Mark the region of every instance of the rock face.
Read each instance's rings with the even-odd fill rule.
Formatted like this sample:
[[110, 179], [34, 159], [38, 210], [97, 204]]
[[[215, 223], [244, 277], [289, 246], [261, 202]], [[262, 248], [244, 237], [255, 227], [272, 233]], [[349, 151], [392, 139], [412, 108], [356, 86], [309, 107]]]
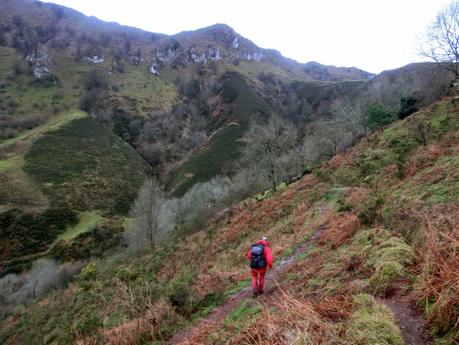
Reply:
[[237, 37], [236, 37], [233, 42], [232, 45], [232, 46], [234, 49], [238, 49], [239, 45], [239, 41]]
[[83, 61], [88, 62], [95, 64], [103, 63], [105, 61], [103, 55], [95, 55], [93, 56], [87, 56], [83, 57]]
[[26, 60], [32, 67], [33, 75], [35, 79], [39, 80], [44, 78], [50, 75], [49, 65], [50, 63], [50, 59], [47, 51], [45, 46], [40, 45], [37, 49], [33, 51], [26, 56]]
[[160, 75], [160, 73], [158, 67], [156, 63], [153, 63], [150, 68], [149, 70], [150, 72], [151, 73], [155, 75]]
[[184, 32], [159, 41], [157, 46], [152, 55], [152, 64], [149, 71], [154, 74], [159, 74], [161, 69], [168, 64], [175, 66], [182, 66], [188, 64], [205, 64], [211, 61], [217, 62], [223, 60], [231, 61], [235, 60], [260, 61], [266, 59], [266, 55], [263, 50], [259, 48], [253, 43], [237, 34], [233, 29], [226, 25], [222, 24], [215, 25], [192, 32]]

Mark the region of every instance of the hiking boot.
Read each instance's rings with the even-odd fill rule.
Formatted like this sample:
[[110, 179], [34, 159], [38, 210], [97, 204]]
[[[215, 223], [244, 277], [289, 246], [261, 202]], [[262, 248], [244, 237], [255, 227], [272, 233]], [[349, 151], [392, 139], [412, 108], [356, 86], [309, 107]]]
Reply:
[[253, 292], [253, 296], [251, 297], [256, 298], [258, 297], [258, 293], [259, 292], [255, 291]]
[[264, 293], [264, 291], [263, 290], [259, 290], [258, 293], [258, 295], [263, 295]]

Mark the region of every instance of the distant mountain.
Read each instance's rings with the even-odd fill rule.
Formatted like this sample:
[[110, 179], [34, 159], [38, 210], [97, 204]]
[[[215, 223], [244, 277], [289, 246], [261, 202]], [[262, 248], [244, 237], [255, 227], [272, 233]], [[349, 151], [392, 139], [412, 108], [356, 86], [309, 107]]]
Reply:
[[[85, 62], [100, 63], [109, 59], [115, 64], [122, 57], [133, 63], [146, 63], [153, 74], [157, 74], [167, 65], [177, 67], [189, 63], [204, 64], [209, 61], [225, 61], [235, 63], [239, 60], [252, 61], [263, 61], [277, 65], [299, 78], [334, 81], [341, 80], [355, 80], [372, 78], [372, 74], [353, 67], [347, 68], [322, 65], [316, 62], [302, 64], [284, 57], [276, 50], [259, 48], [249, 40], [241, 36], [226, 24], [218, 24], [194, 31], [188, 31], [170, 36], [147, 32], [113, 23], [107, 23], [92, 17], [86, 17], [77, 11], [57, 5], [28, 0], [13, 1], [7, 0], [0, 3], [3, 40], [23, 50], [31, 59], [41, 56], [37, 51], [40, 45], [51, 43], [52, 48], [58, 48], [60, 52], [67, 51]], [[45, 58], [40, 62], [45, 65]], [[109, 53], [106, 48], [113, 49]], [[52, 65], [52, 59], [48, 62]]]

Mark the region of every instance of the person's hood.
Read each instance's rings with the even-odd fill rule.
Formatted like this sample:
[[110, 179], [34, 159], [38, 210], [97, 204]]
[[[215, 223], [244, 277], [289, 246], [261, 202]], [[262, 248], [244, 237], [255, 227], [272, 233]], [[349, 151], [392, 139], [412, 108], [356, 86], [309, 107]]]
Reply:
[[260, 240], [256, 243], [259, 244], [269, 247], [270, 245], [269, 241], [261, 240]]

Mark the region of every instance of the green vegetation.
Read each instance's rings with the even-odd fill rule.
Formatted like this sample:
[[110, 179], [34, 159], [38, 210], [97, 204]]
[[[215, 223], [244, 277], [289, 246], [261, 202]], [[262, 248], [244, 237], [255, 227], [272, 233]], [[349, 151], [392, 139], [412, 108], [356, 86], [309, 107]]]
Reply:
[[0, 80], [2, 80], [2, 97], [0, 103], [0, 110], [11, 115], [20, 116], [35, 114], [52, 114], [61, 111], [68, 106], [60, 84], [48, 84], [36, 82], [31, 75], [30, 68], [19, 52], [12, 48], [0, 46], [0, 59], [2, 63], [0, 70]]
[[372, 344], [391, 345], [403, 345], [404, 343], [401, 336], [392, 314], [387, 308], [376, 301], [373, 297], [367, 294], [359, 294], [354, 297], [354, 302], [357, 308], [353, 314], [346, 332], [347, 337], [353, 344], [360, 345]]
[[137, 66], [127, 65], [123, 74], [115, 74], [111, 79], [111, 84], [119, 86], [119, 91], [112, 92], [112, 94], [123, 99], [128, 106], [130, 112], [134, 113], [141, 116], [149, 115], [149, 112], [153, 109], [161, 109], [165, 111], [171, 111], [174, 104], [176, 102], [177, 92], [175, 85], [166, 80], [165, 78], [153, 75], [147, 71], [146, 66]]
[[[166, 246], [133, 255], [115, 257], [88, 267], [69, 290], [51, 295], [45, 305], [35, 304], [17, 316], [16, 322], [6, 331], [6, 339], [14, 334], [35, 335], [37, 340], [53, 333], [62, 344], [74, 343], [79, 334], [104, 337], [96, 328], [103, 327], [104, 331], [119, 326], [126, 327], [131, 321], [151, 317], [161, 321], [155, 330], [147, 329], [146, 341], [164, 341], [180, 329], [210, 313], [212, 309], [249, 284], [247, 262], [241, 253], [246, 253], [248, 242], [262, 234], [268, 236], [274, 245], [277, 260], [284, 254], [291, 254], [294, 248], [319, 228], [320, 233], [312, 239], [311, 247], [295, 260], [278, 279], [279, 293], [274, 301], [267, 299], [268, 309], [254, 301], [243, 301], [202, 338], [210, 342], [231, 337], [244, 337], [245, 331], [256, 329], [255, 319], [269, 312], [272, 329], [282, 335], [298, 328], [305, 334], [318, 325], [322, 336], [329, 333], [354, 344], [403, 344], [393, 314], [371, 295], [385, 296], [387, 292], [401, 284], [408, 290], [422, 291], [422, 282], [428, 285], [430, 275], [446, 274], [442, 267], [425, 266], [421, 275], [410, 269], [413, 264], [425, 265], [418, 257], [423, 242], [414, 242], [406, 235], [411, 228], [421, 240], [425, 226], [423, 215], [416, 214], [414, 208], [420, 199], [427, 214], [438, 211], [442, 219], [449, 219], [447, 213], [454, 209], [451, 197], [457, 190], [457, 141], [455, 112], [441, 102], [432, 112], [416, 114], [377, 133], [332, 163], [324, 163], [320, 168], [321, 176], [311, 174], [260, 201], [249, 199], [235, 208], [234, 214], [216, 222], [182, 241], [176, 237]], [[59, 240], [57, 258], [76, 259], [89, 255], [99, 256], [96, 249], [108, 240], [90, 242], [88, 237], [103, 239], [114, 233], [108, 241], [114, 241], [121, 232], [110, 232], [105, 223], [74, 237], [71, 245]], [[438, 302], [434, 293], [425, 301], [425, 307], [437, 327], [433, 329], [444, 343], [455, 335], [455, 309], [451, 308], [448, 320], [443, 315], [444, 301], [452, 301], [451, 287], [442, 292]], [[412, 121], [429, 122], [431, 129], [425, 146], [419, 138]], [[228, 91], [224, 97], [237, 99], [237, 93]], [[435, 222], [451, 229], [452, 221]], [[305, 318], [311, 318], [311, 329], [305, 327]], [[62, 314], [62, 318], [49, 320], [52, 316]], [[449, 250], [443, 255], [452, 255], [457, 251]], [[88, 213], [88, 221], [97, 215]], [[95, 319], [104, 320], [102, 327]], [[158, 311], [154, 317], [148, 310]], [[439, 173], [436, 168], [444, 169], [445, 173]], [[403, 176], [396, 174], [397, 170], [404, 172]], [[427, 178], [433, 174], [432, 184]], [[439, 266], [445, 262], [439, 258]]]
[[[268, 344], [295, 343], [403, 344], [400, 331], [391, 312], [371, 295], [389, 298], [391, 290], [410, 291], [428, 318], [428, 325], [440, 345], [458, 342], [458, 263], [457, 201], [459, 197], [458, 104], [447, 98], [415, 114], [419, 103], [438, 96], [441, 83], [423, 68], [391, 73], [366, 81], [321, 82], [301, 79], [315, 72], [320, 78], [333, 80], [339, 72], [313, 64], [301, 66], [274, 56], [258, 62], [228, 57], [233, 49], [217, 42], [222, 60], [191, 63], [185, 53], [176, 54], [167, 67], [160, 63], [161, 75], [152, 75], [148, 70], [157, 49], [158, 36], [92, 20], [83, 21], [54, 5], [9, 1], [12, 11], [5, 11], [6, 24], [0, 26], [0, 41], [18, 48], [0, 47], [0, 128], [0, 192], [0, 275], [25, 271], [40, 257], [54, 258], [50, 265], [66, 279], [49, 285], [60, 289], [35, 302], [35, 288], [43, 280], [59, 280], [44, 271], [0, 278], [0, 315], [8, 317], [1, 327], [0, 343], [30, 344], [121, 343], [156, 344], [167, 342], [174, 333], [210, 313], [217, 306], [250, 285], [250, 273], [245, 255], [249, 242], [265, 234], [271, 239], [277, 263], [288, 255], [275, 285], [268, 281], [267, 294], [258, 301], [245, 300], [215, 322], [196, 328], [199, 340], [218, 344], [222, 339], [237, 344], [260, 342]], [[155, 168], [160, 178], [168, 178], [169, 191], [177, 196], [223, 172], [235, 173], [249, 125], [254, 117], [268, 117], [275, 111], [297, 123], [302, 137], [316, 134], [336, 154], [340, 149], [338, 141], [357, 140], [369, 127], [375, 133], [294, 183], [277, 185], [278, 192], [267, 191], [218, 213], [217, 185], [209, 187], [209, 202], [197, 191], [188, 201], [166, 204], [172, 240], [132, 253], [124, 247], [125, 217], [144, 179], [151, 174], [151, 169], [126, 141], [133, 145]], [[159, 38], [160, 43], [187, 53], [189, 48], [211, 51], [219, 31], [184, 33], [170, 40]], [[33, 78], [31, 67], [24, 58], [35, 46], [46, 48], [51, 74], [40, 81]], [[22, 283], [31, 294], [26, 301], [10, 292]], [[102, 63], [83, 62], [85, 56], [105, 56]], [[80, 105], [94, 117], [72, 110], [83, 95]], [[399, 121], [391, 124], [400, 101]], [[314, 126], [323, 119], [327, 130]], [[189, 237], [184, 228], [196, 231]], [[72, 283], [75, 272], [85, 266]], [[29, 12], [42, 14], [30, 19]], [[304, 253], [294, 258], [297, 248]], [[368, 104], [378, 98], [382, 104]], [[254, 321], [262, 318], [262, 328]], [[166, 176], [172, 167], [174, 175]]]
[[406, 117], [419, 110], [418, 100], [417, 98], [413, 96], [408, 96], [410, 97], [402, 97], [400, 100], [400, 109], [398, 115], [399, 119], [403, 119]]
[[86, 117], [72, 121], [61, 128], [46, 133], [34, 143], [25, 157], [26, 162], [24, 170], [36, 180], [44, 194], [48, 196], [51, 201], [59, 202], [64, 200], [76, 210], [92, 210], [97, 209], [112, 213], [126, 214], [140, 186], [149, 170], [147, 166], [134, 150], [126, 143], [114, 135], [108, 132], [92, 118]]
[[228, 103], [232, 105], [225, 116], [218, 117], [212, 125], [215, 129], [221, 127], [212, 137], [208, 146], [185, 163], [180, 168], [171, 178], [168, 184], [175, 194], [179, 196], [183, 195], [190, 187], [199, 182], [204, 182], [221, 173], [221, 169], [224, 161], [231, 160], [236, 160], [240, 155], [241, 143], [239, 141], [247, 130], [253, 116], [260, 115], [267, 116], [270, 112], [270, 108], [267, 104], [256, 92], [240, 74], [233, 72], [227, 72], [223, 79], [223, 97]]
[[257, 303], [250, 300], [244, 300], [226, 317], [225, 322], [226, 324], [237, 327], [239, 323], [239, 326], [247, 327], [250, 323], [256, 319], [256, 315], [262, 311], [262, 309]]
[[115, 222], [105, 224], [101, 224], [89, 229], [68, 239], [59, 239], [54, 242], [48, 254], [58, 260], [62, 262], [83, 260], [94, 257], [102, 257], [108, 251], [118, 246], [123, 236], [124, 228]]
[[396, 237], [392, 237], [378, 245], [370, 255], [369, 261], [375, 268], [375, 272], [371, 277], [369, 281], [369, 287], [376, 293], [380, 293], [384, 294], [392, 282], [399, 278], [403, 278], [408, 275], [405, 269], [406, 266], [414, 263], [415, 254], [414, 249], [401, 239]]
[[78, 224], [67, 229], [65, 232], [58, 236], [58, 240], [69, 240], [79, 235], [92, 230], [96, 228], [96, 226], [102, 223], [104, 219], [98, 212], [94, 211], [88, 211], [78, 214]]
[[395, 120], [395, 117], [389, 112], [384, 109], [379, 103], [374, 103], [368, 108], [366, 118], [367, 116], [367, 124], [370, 129], [374, 129], [381, 128], [386, 126]]
[[20, 212], [19, 210], [13, 210], [0, 214], [0, 237], [2, 238], [1, 245], [1, 261], [20, 257], [29, 254], [39, 253], [46, 250], [51, 243], [58, 237], [58, 235], [64, 232], [67, 226], [75, 225], [77, 221], [76, 215], [70, 208], [63, 206], [56, 208], [51, 208], [39, 215], [34, 215]]
[[50, 120], [46, 123], [30, 130], [25, 131], [19, 135], [11, 139], [0, 141], [0, 148], [6, 147], [13, 144], [23, 140], [28, 140], [33, 139], [38, 136], [48, 131], [54, 130], [74, 120], [82, 118], [88, 115], [84, 112], [78, 111], [72, 111], [58, 116]]
[[355, 92], [362, 85], [363, 81], [347, 81], [336, 84], [336, 83], [312, 81], [304, 82], [297, 81], [292, 83], [292, 87], [303, 100], [310, 104], [313, 109], [317, 110], [322, 102], [330, 101], [341, 94], [345, 95], [349, 95]]

